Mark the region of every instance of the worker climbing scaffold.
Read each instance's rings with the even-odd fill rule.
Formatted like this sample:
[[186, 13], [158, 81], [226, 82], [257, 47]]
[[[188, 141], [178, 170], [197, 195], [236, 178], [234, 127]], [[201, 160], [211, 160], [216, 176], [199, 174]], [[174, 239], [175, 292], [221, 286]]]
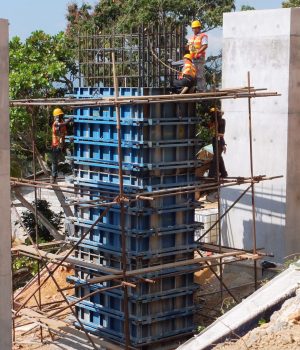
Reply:
[[[226, 153], [226, 143], [224, 138], [226, 123], [225, 119], [223, 117], [224, 112], [220, 110], [220, 109], [216, 107], [212, 107], [210, 110], [211, 116], [211, 122], [209, 123], [209, 127], [213, 134], [212, 139], [213, 153], [214, 153], [212, 162], [211, 163], [208, 176], [212, 178], [213, 177], [217, 177], [217, 168], [221, 178], [226, 178], [228, 175], [226, 170], [224, 161], [222, 155], [223, 152]], [[215, 118], [217, 118], [217, 122], [216, 124]]]
[[66, 149], [65, 144], [65, 140], [67, 133], [67, 125], [74, 119], [70, 118], [64, 121], [63, 116], [64, 118], [64, 112], [59, 108], [55, 108], [53, 112], [54, 121], [52, 125], [52, 168], [50, 182], [55, 184], [57, 179], [58, 173], [58, 163], [63, 157], [64, 153]]

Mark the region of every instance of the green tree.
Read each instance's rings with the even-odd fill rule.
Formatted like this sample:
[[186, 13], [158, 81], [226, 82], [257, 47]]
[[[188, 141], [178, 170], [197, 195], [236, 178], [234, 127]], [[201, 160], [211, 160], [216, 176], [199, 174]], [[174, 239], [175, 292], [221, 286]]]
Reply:
[[[37, 207], [37, 210], [58, 230], [62, 228], [62, 222], [63, 212], [57, 213], [57, 214], [50, 209], [50, 204], [48, 201], [39, 199], [37, 202], [33, 202], [32, 205]], [[23, 225], [25, 226], [33, 241], [36, 242], [36, 236], [35, 227], [36, 225], [35, 216], [31, 211], [26, 211], [22, 213], [21, 218]], [[50, 234], [47, 228], [43, 226], [39, 221], [38, 223], [39, 243], [44, 242], [48, 242], [53, 240], [53, 238]], [[18, 221], [16, 224], [22, 226]], [[30, 241], [27, 242], [30, 244]]]
[[[62, 96], [67, 92], [71, 92], [73, 88], [73, 81], [77, 72], [77, 69], [74, 58], [73, 46], [63, 32], [53, 36], [47, 34], [42, 31], [36, 31], [23, 42], [17, 37], [12, 38], [9, 44], [10, 54], [10, 99], [26, 99], [56, 97]], [[50, 133], [46, 126], [49, 124], [49, 116], [51, 111], [44, 108], [37, 107], [33, 108], [11, 108], [10, 114], [11, 128], [11, 138], [12, 174], [17, 176], [24, 175], [32, 171], [30, 165], [32, 145], [32, 118], [34, 115], [36, 122], [36, 129], [35, 136], [37, 144], [37, 149], [43, 154], [47, 148], [47, 139]]]
[[300, 0], [285, 0], [287, 1], [283, 1], [282, 6], [284, 8], [299, 7], [300, 7]]
[[252, 6], [246, 5], [242, 5], [241, 7], [241, 11], [247, 11], [254, 10], [256, 9]]
[[206, 30], [214, 28], [222, 25], [222, 17], [224, 12], [229, 12], [235, 9], [234, 0], [205, 0], [201, 1], [197, 0], [190, 0], [188, 3], [181, 0], [117, 0], [113, 1], [109, 0], [99, 0], [94, 7], [86, 3], [80, 7], [75, 3], [69, 4], [67, 16], [68, 24], [67, 31], [71, 36], [75, 36], [80, 28], [94, 28], [94, 25], [99, 30], [105, 30], [112, 28], [123, 31], [137, 27], [142, 25], [146, 26], [150, 25], [174, 23], [183, 23], [187, 24], [194, 19], [200, 19], [203, 23]]

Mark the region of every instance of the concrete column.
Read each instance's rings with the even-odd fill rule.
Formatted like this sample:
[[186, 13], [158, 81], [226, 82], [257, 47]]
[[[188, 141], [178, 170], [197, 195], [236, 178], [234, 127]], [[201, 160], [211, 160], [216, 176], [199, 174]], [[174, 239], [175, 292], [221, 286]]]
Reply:
[[11, 238], [10, 215], [10, 149], [9, 126], [9, 109], [8, 86], [8, 21], [0, 18], [0, 211], [1, 215], [0, 222], [0, 307], [0, 350], [12, 350], [12, 328], [11, 305], [12, 286], [11, 265]]
[[[253, 123], [254, 174], [259, 175], [284, 175], [284, 179], [265, 182], [256, 186], [257, 246], [275, 254], [275, 260], [280, 261], [286, 256], [300, 251], [300, 159], [299, 154], [300, 142], [300, 9], [295, 8], [231, 13], [224, 15], [223, 40], [223, 87], [247, 86], [247, 71], [251, 71], [252, 85], [259, 88], [264, 87], [282, 94], [281, 97], [252, 99]], [[223, 108], [227, 124], [226, 133], [226, 141], [228, 145], [228, 152], [225, 159], [229, 176], [250, 176], [249, 146], [247, 101], [224, 101]], [[223, 243], [239, 248], [252, 249], [252, 229], [251, 196], [249, 192], [224, 220], [222, 227], [222, 235]], [[244, 186], [223, 190], [221, 194], [223, 211], [243, 192]]]

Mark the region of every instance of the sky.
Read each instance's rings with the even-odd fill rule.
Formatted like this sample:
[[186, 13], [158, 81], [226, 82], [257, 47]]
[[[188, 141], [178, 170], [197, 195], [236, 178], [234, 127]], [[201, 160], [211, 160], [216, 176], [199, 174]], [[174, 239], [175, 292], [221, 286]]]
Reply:
[[[23, 40], [29, 36], [31, 32], [40, 29], [50, 34], [55, 34], [65, 29], [66, 23], [65, 15], [67, 6], [70, 0], [7, 0], [2, 0], [0, 8], [0, 18], [5, 18], [9, 20], [10, 26], [10, 37], [17, 35]], [[241, 5], [250, 5], [257, 9], [280, 8], [283, 0], [236, 0], [237, 9], [239, 9]], [[222, 33], [221, 30], [214, 30], [209, 33], [209, 53], [214, 53], [221, 48]], [[90, 0], [89, 3], [94, 4], [96, 0]], [[82, 3], [82, 0], [77, 0], [78, 5]]]

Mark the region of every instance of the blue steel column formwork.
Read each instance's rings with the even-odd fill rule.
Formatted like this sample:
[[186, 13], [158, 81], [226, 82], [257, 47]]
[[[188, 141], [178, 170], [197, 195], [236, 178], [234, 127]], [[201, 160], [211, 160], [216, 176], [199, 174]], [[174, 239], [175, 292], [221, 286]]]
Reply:
[[[127, 270], [131, 270], [193, 258], [195, 246], [194, 239], [194, 231], [200, 224], [194, 222], [194, 209], [200, 204], [194, 200], [194, 193], [187, 193], [157, 198], [151, 201], [145, 200], [129, 201], [139, 193], [195, 184], [196, 152], [199, 142], [196, 136], [196, 115], [194, 103], [185, 104], [166, 103], [162, 104], [140, 105], [121, 105], [121, 125], [123, 164], [124, 194], [130, 199], [126, 205], [125, 223], [127, 260]], [[130, 339], [132, 346], [145, 350], [166, 348], [167, 344], [178, 338], [184, 339], [194, 330], [193, 315], [195, 309], [193, 302], [193, 293], [197, 287], [193, 281], [193, 272], [190, 266], [172, 270], [164, 270], [141, 277], [154, 279], [156, 283], [152, 284], [136, 279], [137, 288], [129, 288], [129, 309]], [[74, 110], [74, 147], [75, 185], [79, 194], [90, 193], [81, 197], [88, 200], [95, 200], [100, 196], [110, 202], [119, 194], [117, 131], [115, 106], [85, 107]], [[87, 329], [93, 333], [124, 344], [124, 332], [123, 289], [114, 289], [106, 292], [99, 293], [79, 302], [76, 307], [79, 318]], [[116, 203], [81, 243], [76, 253], [77, 257], [103, 266], [121, 269], [122, 248], [121, 243], [120, 206]], [[75, 207], [75, 235], [68, 240], [76, 242], [107, 207], [78, 204]], [[76, 284], [75, 296], [69, 299], [76, 301], [94, 290], [115, 285], [114, 281], [88, 286], [81, 286], [86, 279], [101, 276], [99, 271], [90, 270], [77, 266], [74, 276], [69, 278]], [[114, 88], [76, 88], [75, 98], [96, 98], [114, 96]], [[120, 96], [158, 95], [164, 91], [158, 88], [149, 89], [137, 88], [119, 88]]]

